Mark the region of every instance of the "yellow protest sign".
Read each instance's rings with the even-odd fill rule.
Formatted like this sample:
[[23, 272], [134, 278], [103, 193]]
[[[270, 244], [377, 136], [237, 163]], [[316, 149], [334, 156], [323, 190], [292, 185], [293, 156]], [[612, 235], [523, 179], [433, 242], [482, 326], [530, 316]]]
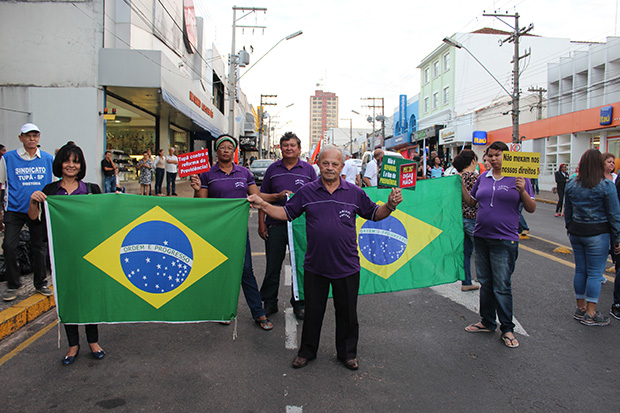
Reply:
[[540, 153], [528, 152], [521, 152], [503, 151], [503, 158], [501, 170], [503, 176], [531, 178], [538, 178], [540, 171], [539, 164], [540, 166]]

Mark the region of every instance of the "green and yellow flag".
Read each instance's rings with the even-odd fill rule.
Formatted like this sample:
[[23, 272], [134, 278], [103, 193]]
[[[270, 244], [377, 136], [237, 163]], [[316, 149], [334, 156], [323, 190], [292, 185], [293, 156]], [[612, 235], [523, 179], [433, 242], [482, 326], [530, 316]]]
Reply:
[[[357, 217], [358, 254], [360, 258], [361, 274], [359, 294], [370, 294], [420, 288], [449, 283], [464, 279], [464, 260], [463, 245], [464, 239], [461, 202], [462, 202], [460, 177], [452, 176], [418, 182], [415, 190], [402, 189], [403, 201], [391, 216], [382, 221], [374, 222]], [[291, 223], [292, 233], [289, 245], [294, 245], [291, 259], [296, 276], [297, 295], [303, 300], [303, 265], [306, 247], [305, 219], [301, 217]], [[372, 188], [363, 188], [372, 200], [380, 204], [386, 201], [391, 189]]]
[[47, 198], [46, 209], [53, 275], [58, 313], [61, 322], [72, 324], [135, 322], [175, 322], [224, 321], [233, 319], [236, 314], [246, 242], [249, 207], [245, 199], [196, 199], [143, 197], [135, 195], [102, 194], [75, 196], [51, 196]]

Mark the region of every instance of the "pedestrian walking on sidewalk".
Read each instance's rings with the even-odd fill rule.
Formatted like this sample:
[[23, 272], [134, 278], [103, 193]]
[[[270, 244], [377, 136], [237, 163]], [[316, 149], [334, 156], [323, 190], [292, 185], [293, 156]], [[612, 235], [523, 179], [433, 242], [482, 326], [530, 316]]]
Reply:
[[610, 243], [613, 242], [615, 254], [620, 254], [620, 205], [617, 192], [613, 182], [605, 177], [605, 170], [601, 153], [596, 149], [590, 149], [584, 153], [579, 164], [579, 175], [567, 183], [565, 198], [565, 222], [575, 259], [575, 273], [573, 283], [577, 305], [573, 318], [588, 326], [604, 326], [609, 324], [609, 318], [601, 315], [596, 309], [601, 289]]
[[[35, 191], [31, 196], [28, 212], [28, 216], [34, 221], [41, 222], [41, 205], [48, 195], [69, 195], [100, 194], [101, 190], [98, 185], [82, 181], [86, 173], [86, 164], [82, 150], [74, 144], [68, 144], [60, 148], [53, 163], [53, 174], [61, 180], [46, 185], [41, 191]], [[64, 324], [69, 344], [69, 349], [61, 362], [65, 366], [73, 363], [77, 357], [80, 349], [79, 342], [78, 325]], [[99, 361], [104, 357], [105, 353], [98, 343], [98, 326], [94, 324], [85, 325], [86, 334], [92, 356]]]

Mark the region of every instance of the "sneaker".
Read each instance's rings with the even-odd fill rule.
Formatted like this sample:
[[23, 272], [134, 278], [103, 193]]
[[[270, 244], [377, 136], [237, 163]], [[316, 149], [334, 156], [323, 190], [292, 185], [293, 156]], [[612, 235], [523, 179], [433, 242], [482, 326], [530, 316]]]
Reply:
[[17, 289], [12, 289], [8, 288], [4, 293], [2, 297], [4, 301], [12, 301], [16, 299], [17, 297]]
[[620, 320], [620, 304], [613, 304], [610, 310], [610, 314], [615, 318], [619, 320]]
[[36, 289], [37, 292], [45, 296], [52, 296], [53, 294], [53, 293], [50, 288], [46, 286], [43, 286]]
[[602, 316], [599, 312], [596, 312], [593, 317], [587, 314], [584, 315], [584, 319], [580, 321], [583, 324], [589, 326], [606, 326], [610, 324], [610, 321], [608, 317], [606, 317]]
[[573, 318], [580, 321], [584, 319], [586, 313], [585, 310], [581, 309], [582, 308], [577, 308], [574, 313]]

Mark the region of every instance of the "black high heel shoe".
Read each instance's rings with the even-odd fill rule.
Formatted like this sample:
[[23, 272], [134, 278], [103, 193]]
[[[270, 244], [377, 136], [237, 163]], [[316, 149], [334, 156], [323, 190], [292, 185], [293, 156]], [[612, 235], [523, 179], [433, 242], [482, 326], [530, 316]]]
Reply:
[[73, 356], [65, 356], [62, 360], [61, 362], [63, 366], [66, 366], [71, 364], [74, 362], [78, 355], [79, 353], [80, 347], [78, 344], [78, 349], [75, 355]]

